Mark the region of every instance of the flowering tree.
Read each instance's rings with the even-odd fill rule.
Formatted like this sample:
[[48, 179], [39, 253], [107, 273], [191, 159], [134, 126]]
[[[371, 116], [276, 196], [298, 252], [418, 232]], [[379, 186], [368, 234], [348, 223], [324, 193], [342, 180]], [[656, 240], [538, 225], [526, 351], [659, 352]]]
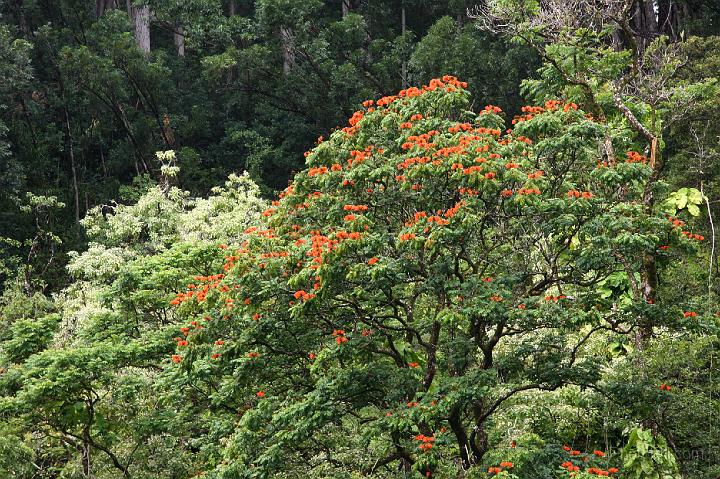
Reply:
[[[492, 444], [487, 428], [509, 400], [534, 390], [553, 390], [567, 384], [595, 387], [608, 338], [633, 334], [640, 323], [650, 321], [658, 327], [676, 327], [699, 319], [693, 311], [644, 299], [637, 290], [636, 272], [647, 254], [654, 254], [661, 269], [668, 257], [703, 238], [683, 229], [684, 222], [646, 209], [641, 198], [652, 170], [646, 158], [633, 151], [632, 137], [612, 132], [571, 103], [551, 100], [542, 106], [526, 107], [508, 131], [500, 109], [489, 105], [478, 114], [469, 111], [466, 84], [450, 76], [364, 104], [347, 126], [307, 153], [307, 166], [264, 214], [264, 226], [247, 229], [248, 239], [237, 246], [220, 245], [227, 257], [223, 273], [200, 277], [173, 301], [192, 320], [177, 337], [177, 381], [206, 385], [214, 408], [237, 411], [240, 417], [215, 471], [218, 477], [292, 477], [291, 470], [320, 477], [391, 477], [399, 469], [419, 477], [454, 477], [459, 469], [477, 471]], [[603, 162], [599, 152], [607, 138], [614, 138], [616, 151], [627, 151], [621, 160]], [[489, 470], [510, 477], [508, 463]]]

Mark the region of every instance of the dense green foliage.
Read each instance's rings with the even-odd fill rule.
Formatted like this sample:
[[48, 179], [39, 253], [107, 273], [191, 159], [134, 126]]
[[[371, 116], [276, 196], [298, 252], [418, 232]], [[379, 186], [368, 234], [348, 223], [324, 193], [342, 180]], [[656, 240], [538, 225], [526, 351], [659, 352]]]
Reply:
[[720, 473], [719, 278], [716, 233], [720, 139], [720, 12], [713, 1], [490, 0], [486, 2], [221, 0], [77, 1], [0, 1], [0, 477], [21, 478], [489, 478], [716, 478]]

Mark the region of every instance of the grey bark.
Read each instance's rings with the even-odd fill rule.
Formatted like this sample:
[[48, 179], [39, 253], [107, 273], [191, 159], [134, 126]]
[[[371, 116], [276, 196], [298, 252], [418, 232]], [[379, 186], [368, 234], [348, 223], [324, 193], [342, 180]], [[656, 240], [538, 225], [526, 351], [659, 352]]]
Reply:
[[177, 55], [181, 57], [185, 57], [185, 38], [184, 31], [183, 27], [179, 26], [174, 33], [174, 42], [176, 49]]
[[294, 62], [293, 33], [289, 27], [282, 26], [280, 29], [280, 37], [283, 60], [283, 74], [285, 75], [289, 74]]
[[150, 9], [148, 5], [132, 5], [131, 0], [126, 0], [128, 13], [134, 25], [134, 35], [136, 43], [141, 50], [146, 53], [149, 53], [151, 49], [150, 36]]

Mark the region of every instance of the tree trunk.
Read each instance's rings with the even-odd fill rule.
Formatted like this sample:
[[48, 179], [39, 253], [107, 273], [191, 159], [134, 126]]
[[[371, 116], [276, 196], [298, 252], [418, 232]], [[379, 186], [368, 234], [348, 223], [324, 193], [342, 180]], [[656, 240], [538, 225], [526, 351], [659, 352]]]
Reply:
[[638, 38], [637, 42], [641, 52], [660, 34], [658, 26], [657, 16], [655, 12], [655, 0], [637, 0], [634, 6], [631, 22]]
[[[402, 89], [407, 89], [409, 84], [408, 77], [408, 63], [404, 52], [403, 54], [403, 59], [401, 68], [402, 84]], [[406, 14], [405, 1], [403, 0], [401, 8], [401, 32], [404, 37], [406, 30]]]
[[143, 5], [135, 6], [131, 4], [131, 0], [127, 0], [127, 5], [128, 13], [134, 25], [134, 37], [139, 48], [145, 53], [149, 53], [151, 49], [150, 38], [150, 10], [148, 5]]
[[658, 4], [658, 27], [659, 31], [666, 35], [674, 42], [681, 40], [680, 35], [685, 16], [685, 9], [678, 5], [675, 0], [660, 0]]
[[185, 57], [185, 39], [184, 30], [182, 26], [178, 26], [174, 34], [174, 41], [176, 49], [177, 55], [181, 57]]
[[342, 8], [342, 18], [345, 18], [350, 12], [352, 7], [351, 4], [351, 0], [341, 0]]
[[229, 16], [235, 16], [237, 13], [237, 4], [235, 0], [230, 0], [229, 5]]
[[83, 476], [88, 479], [92, 477], [91, 460], [91, 449], [87, 439], [84, 439], [82, 446], [82, 456], [81, 461], [82, 459]]
[[288, 76], [294, 62], [293, 41], [293, 37], [292, 30], [288, 27], [282, 26], [280, 29], [280, 36], [283, 61], [283, 74]]
[[108, 10], [116, 8], [116, 0], [96, 0], [96, 17], [99, 18]]
[[64, 113], [67, 131], [67, 140], [69, 148], [69, 154], [71, 166], [72, 181], [74, 193], [74, 203], [75, 223], [79, 225], [80, 215], [79, 191], [77, 177], [77, 171], [74, 151], [73, 140], [69, 118], [68, 110], [65, 107]]

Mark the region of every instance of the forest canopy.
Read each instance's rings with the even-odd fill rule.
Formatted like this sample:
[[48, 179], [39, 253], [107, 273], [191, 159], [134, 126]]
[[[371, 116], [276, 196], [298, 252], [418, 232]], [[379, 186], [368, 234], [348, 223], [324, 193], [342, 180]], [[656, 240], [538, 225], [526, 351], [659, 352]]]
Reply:
[[720, 314], [716, 232], [720, 138], [720, 10], [713, 1], [683, 0], [290, 1], [286, 0], [6, 1], [0, 11], [0, 477], [29, 479], [190, 478], [536, 478], [713, 479], [720, 474], [720, 384], [717, 380]]

